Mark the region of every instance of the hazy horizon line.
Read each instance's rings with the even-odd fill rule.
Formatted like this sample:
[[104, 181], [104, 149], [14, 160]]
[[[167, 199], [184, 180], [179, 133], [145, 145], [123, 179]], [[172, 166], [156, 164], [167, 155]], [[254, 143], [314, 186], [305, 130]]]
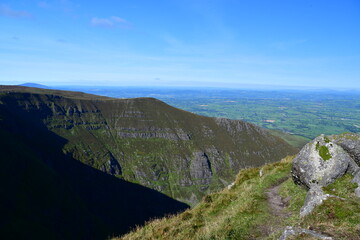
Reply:
[[95, 84], [57, 84], [59, 83], [46, 84], [34, 82], [26, 82], [19, 84], [0, 84], [3, 85], [8, 85], [19, 86], [28, 84], [32, 84], [41, 85], [45, 87], [54, 88], [60, 87], [75, 88], [90, 88], [94, 87], [109, 88], [156, 88], [181, 89], [207, 89], [230, 90], [306, 90], [311, 91], [315, 90], [326, 91], [360, 91], [360, 88], [334, 87], [327, 87], [305, 86], [277, 85], [263, 84], [237, 84], [226, 86], [221, 86], [211, 85], [207, 86], [193, 85], [151, 85], [147, 84], [129, 85], [117, 85]]

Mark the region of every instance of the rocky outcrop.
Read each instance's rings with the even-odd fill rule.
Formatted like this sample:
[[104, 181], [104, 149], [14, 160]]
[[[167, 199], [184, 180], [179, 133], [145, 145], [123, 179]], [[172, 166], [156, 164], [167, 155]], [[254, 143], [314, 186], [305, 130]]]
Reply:
[[[346, 141], [341, 141], [342, 145], [338, 145], [334, 140], [336, 137], [334, 136], [330, 138], [323, 135], [321, 135], [306, 145], [305, 145], [293, 161], [292, 170], [292, 176], [295, 183], [303, 186], [309, 190], [303, 207], [301, 208], [300, 215], [304, 216], [310, 213], [316, 206], [320, 204], [329, 197], [337, 197], [326, 194], [322, 191], [322, 187], [326, 186], [333, 182], [338, 178], [342, 176], [346, 173], [350, 173], [354, 175], [354, 181], [360, 186], [360, 167], [355, 163], [354, 158], [358, 150], [356, 147], [356, 140]], [[356, 194], [359, 196], [360, 190], [359, 186], [356, 190]]]
[[284, 240], [289, 239], [287, 238], [291, 236], [304, 235], [302, 234], [308, 235], [314, 237], [318, 239], [327, 240], [332, 240], [333, 238], [319, 233], [311, 230], [299, 228], [295, 228], [290, 226], [287, 226], [282, 234], [279, 239], [280, 240]]
[[357, 184], [358, 186], [355, 190], [355, 192], [356, 196], [360, 197], [360, 169], [359, 169], [354, 173], [354, 177], [352, 181], [352, 182]]
[[346, 151], [347, 151], [352, 158], [356, 163], [356, 164], [360, 166], [360, 134], [352, 133], [343, 133], [345, 134], [329, 136], [329, 139], [340, 146]]
[[318, 185], [313, 185], [308, 192], [308, 193], [303, 206], [300, 211], [300, 216], [305, 216], [312, 212], [315, 207], [322, 204], [322, 202], [330, 197], [334, 197], [332, 195], [326, 194], [323, 192], [322, 188]]
[[141, 138], [145, 139], [156, 138], [160, 138], [170, 140], [181, 140], [186, 141], [191, 139], [191, 136], [182, 129], [159, 128], [148, 127], [150, 128], [123, 128], [119, 129], [118, 136], [122, 138]]
[[355, 194], [359, 197], [360, 197], [360, 170], [359, 165], [360, 167], [360, 134], [352, 133], [343, 133], [345, 134], [338, 135], [334, 135], [329, 137], [332, 141], [339, 145], [351, 156], [352, 160], [350, 163], [349, 167], [348, 172], [351, 173], [354, 177], [352, 181], [353, 182], [358, 184], [358, 186], [355, 190]]
[[120, 175], [122, 174], [122, 170], [120, 165], [119, 163], [114, 157], [111, 153], [108, 153], [109, 157], [109, 160], [103, 164], [101, 168], [99, 169], [111, 175]]
[[211, 181], [212, 173], [211, 164], [208, 157], [205, 153], [201, 152], [194, 152], [190, 167], [190, 174], [192, 179], [199, 185], [200, 185], [200, 189], [203, 191], [207, 189]]

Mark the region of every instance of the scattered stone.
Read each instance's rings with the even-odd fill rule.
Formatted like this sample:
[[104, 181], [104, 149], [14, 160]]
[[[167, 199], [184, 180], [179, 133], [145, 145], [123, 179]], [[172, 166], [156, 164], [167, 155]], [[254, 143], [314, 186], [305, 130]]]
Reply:
[[329, 194], [325, 194], [320, 186], [315, 185], [309, 190], [307, 195], [303, 206], [300, 211], [300, 216], [303, 217], [308, 214], [312, 212], [312, 211], [316, 206], [321, 205], [323, 201], [327, 199], [327, 198], [331, 196]]
[[230, 190], [235, 184], [235, 182], [232, 182], [231, 184], [227, 186], [228, 190]]
[[316, 232], [311, 230], [299, 228], [295, 228], [290, 226], [287, 226], [282, 234], [279, 239], [280, 240], [286, 240], [289, 236], [294, 235], [306, 234], [324, 240], [332, 240], [333, 238]]

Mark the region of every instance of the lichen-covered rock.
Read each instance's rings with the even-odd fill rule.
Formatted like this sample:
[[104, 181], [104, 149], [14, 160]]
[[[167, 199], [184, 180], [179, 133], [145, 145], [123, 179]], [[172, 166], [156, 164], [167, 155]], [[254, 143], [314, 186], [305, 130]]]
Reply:
[[338, 178], [345, 174], [352, 160], [348, 153], [341, 147], [323, 135], [320, 135], [311, 142], [304, 146], [293, 162], [292, 171], [292, 175], [295, 182], [296, 183], [310, 189], [313, 185], [325, 186], [333, 182]]

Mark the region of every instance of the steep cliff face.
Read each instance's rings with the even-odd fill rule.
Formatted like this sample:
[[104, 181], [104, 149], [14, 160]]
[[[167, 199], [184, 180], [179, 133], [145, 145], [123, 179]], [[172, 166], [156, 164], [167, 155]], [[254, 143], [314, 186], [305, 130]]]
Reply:
[[287, 155], [295, 153], [295, 149], [263, 129], [251, 124], [234, 120], [210, 118], [197, 115], [174, 108], [158, 100], [150, 98], [126, 99], [114, 99], [94, 96], [80, 93], [10, 87], [1, 87], [0, 92], [0, 102], [6, 108], [20, 108], [31, 113], [45, 124], [49, 130], [68, 141], [62, 149], [64, 153], [88, 165], [120, 178], [147, 186], [180, 200], [193, 204], [199, 201], [203, 195], [210, 191], [217, 190], [230, 183], [241, 168], [260, 165], [278, 160]]

